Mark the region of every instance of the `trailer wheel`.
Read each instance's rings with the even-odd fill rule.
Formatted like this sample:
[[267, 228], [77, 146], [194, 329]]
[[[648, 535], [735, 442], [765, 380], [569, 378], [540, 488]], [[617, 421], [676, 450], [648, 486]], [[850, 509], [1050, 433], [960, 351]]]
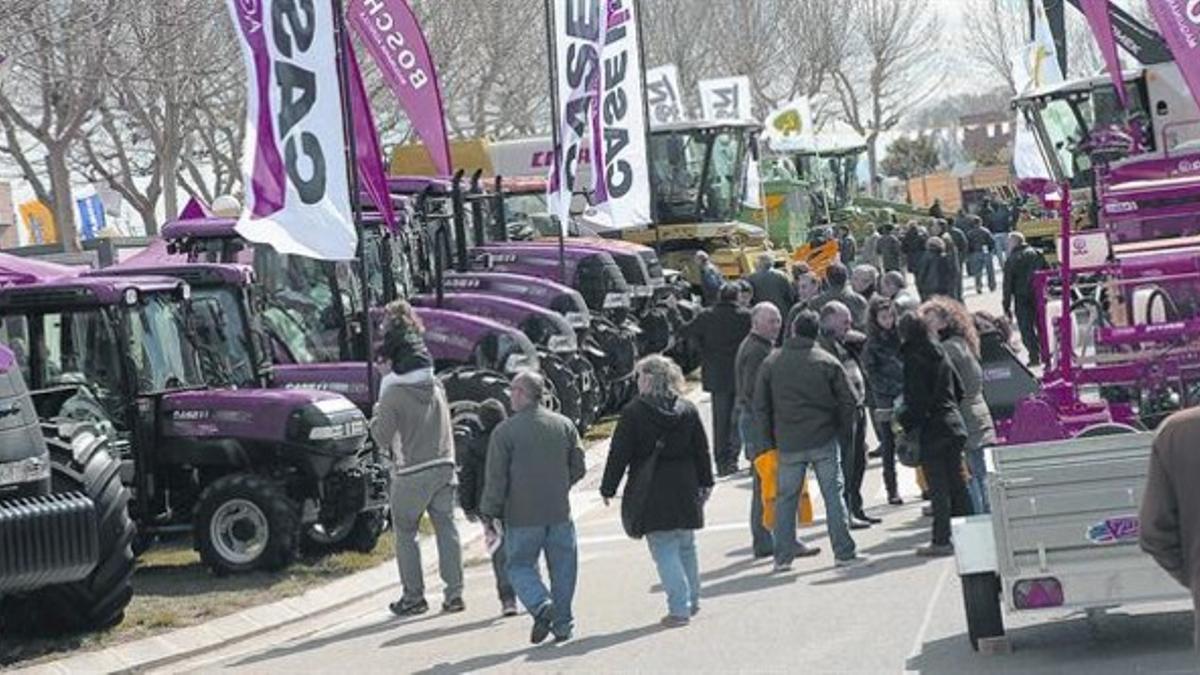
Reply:
[[298, 508], [276, 482], [255, 474], [239, 473], [218, 478], [202, 492], [198, 504], [194, 524], [194, 534], [201, 561], [217, 575], [262, 570], [279, 570], [292, 563], [298, 554], [300, 529]]
[[1102, 423], [1087, 427], [1077, 433], [1075, 438], [1093, 438], [1112, 435], [1132, 433], [1136, 433], [1138, 429], [1128, 425], [1117, 423]]
[[978, 641], [982, 639], [1002, 637], [1005, 633], [1000, 601], [1000, 580], [996, 574], [991, 572], [963, 575], [961, 579], [969, 638], [973, 649], [978, 650]]
[[110, 453], [107, 439], [85, 424], [71, 428], [69, 441], [54, 426], [44, 425], [44, 432], [52, 463], [52, 483], [54, 492], [81, 491], [93, 500], [99, 517], [100, 558], [96, 567], [86, 578], [76, 582], [43, 588], [4, 600], [1, 622], [6, 628], [42, 635], [106, 628], [120, 623], [133, 592], [131, 581], [135, 565], [132, 545], [137, 530], [127, 510], [131, 492], [120, 481], [120, 461]]
[[551, 386], [558, 405], [556, 411], [568, 418], [577, 428], [582, 424], [583, 416], [582, 395], [576, 380], [575, 373], [570, 369], [562, 358], [554, 354], [542, 353], [540, 357], [541, 370], [547, 381]]

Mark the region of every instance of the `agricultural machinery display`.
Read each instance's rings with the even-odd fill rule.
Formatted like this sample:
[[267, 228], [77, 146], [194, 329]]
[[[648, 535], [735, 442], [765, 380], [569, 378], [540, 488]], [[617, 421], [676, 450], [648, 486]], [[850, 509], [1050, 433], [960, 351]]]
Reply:
[[[12, 346], [31, 387], [38, 417], [52, 424], [66, 421], [93, 425], [109, 438], [124, 481], [132, 490], [131, 514], [137, 525], [139, 551], [161, 535], [190, 532], [204, 564], [217, 573], [281, 568], [293, 561], [303, 538], [321, 545], [371, 549], [382, 528], [382, 510], [386, 497], [386, 471], [362, 457], [367, 425], [361, 412], [343, 396], [320, 392], [255, 389], [258, 358], [228, 322], [239, 320], [216, 298], [191, 300], [189, 285], [181, 279], [137, 274], [122, 276], [91, 273], [81, 276], [63, 276], [0, 289], [0, 316], [4, 342]], [[207, 270], [216, 275], [233, 271]]]

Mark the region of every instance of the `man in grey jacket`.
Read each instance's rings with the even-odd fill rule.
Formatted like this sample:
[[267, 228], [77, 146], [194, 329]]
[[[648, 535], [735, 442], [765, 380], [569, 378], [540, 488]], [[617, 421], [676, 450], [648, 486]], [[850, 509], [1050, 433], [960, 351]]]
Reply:
[[397, 559], [403, 592], [402, 597], [390, 605], [391, 612], [399, 616], [419, 615], [428, 611], [418, 534], [421, 515], [428, 513], [435, 532], [441, 577], [445, 585], [443, 612], [463, 612], [463, 574], [461, 544], [453, 517], [455, 498], [455, 471], [453, 433], [445, 391], [433, 372], [432, 361], [423, 341], [423, 326], [405, 301], [388, 304], [389, 325], [378, 360], [388, 371], [381, 381], [380, 395], [370, 426], [371, 434], [378, 447], [391, 456], [392, 467], [390, 503]]
[[754, 402], [758, 432], [780, 452], [777, 480], [775, 528], [773, 534], [776, 572], [789, 571], [796, 554], [794, 546], [798, 502], [808, 466], [814, 467], [827, 511], [826, 520], [837, 566], [846, 567], [864, 563], [851, 536], [842, 495], [842, 476], [839, 464], [839, 439], [853, 435], [856, 400], [844, 368], [838, 360], [818, 346], [819, 314], [805, 309], [797, 315], [789, 338], [781, 349], [770, 354], [761, 366], [755, 389]]
[[[514, 378], [511, 389], [514, 415], [494, 429], [488, 452], [484, 492], [480, 504], [480, 514], [501, 523], [510, 582], [520, 600], [534, 618], [531, 643], [542, 643], [552, 631], [559, 642], [570, 639], [573, 628], [572, 604], [577, 575], [577, 552], [575, 528], [570, 514], [569, 493], [572, 485], [585, 475], [585, 465], [576, 427], [567, 418], [540, 406], [545, 383], [541, 375], [523, 371]], [[543, 584], [537, 562], [544, 552], [549, 572], [550, 589]]]

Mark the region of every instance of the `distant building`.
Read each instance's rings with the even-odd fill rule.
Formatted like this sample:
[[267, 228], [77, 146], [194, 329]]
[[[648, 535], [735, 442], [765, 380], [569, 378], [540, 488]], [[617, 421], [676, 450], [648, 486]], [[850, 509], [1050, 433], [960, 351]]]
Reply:
[[984, 164], [1007, 163], [1009, 157], [1015, 131], [1011, 114], [1000, 111], [986, 113], [965, 115], [958, 118], [963, 137], [962, 144], [966, 155], [970, 160]]

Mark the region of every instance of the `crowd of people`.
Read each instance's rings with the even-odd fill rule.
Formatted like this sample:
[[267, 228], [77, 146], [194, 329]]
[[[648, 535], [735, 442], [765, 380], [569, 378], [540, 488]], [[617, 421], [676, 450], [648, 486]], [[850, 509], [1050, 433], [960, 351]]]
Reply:
[[[962, 301], [963, 259], [979, 287], [996, 251], [978, 216], [966, 217], [967, 231], [935, 218], [928, 229], [913, 222], [900, 233], [890, 224], [877, 229], [821, 274], [799, 263], [788, 276], [766, 252], [746, 279], [726, 281], [707, 255], [697, 255], [706, 307], [682, 332], [701, 347], [701, 386], [709, 394], [712, 416], [711, 443], [697, 408], [684, 395], [680, 367], [663, 356], [646, 356], [636, 366], [637, 396], [620, 412], [599, 490], [605, 505], [621, 493], [621, 521], [629, 536], [645, 539], [666, 596], [665, 627], [685, 627], [700, 608], [700, 579], [695, 531], [703, 527], [705, 506], [716, 479], [740, 473], [743, 458], [753, 466], [749, 532], [754, 558], [773, 558], [775, 572], [788, 572], [796, 558], [819, 555], [821, 548], [796, 540], [797, 519], [810, 468], [823, 498], [829, 542], [838, 568], [866, 564], [852, 533], [883, 522], [867, 510], [862, 492], [869, 454], [881, 457], [888, 504], [899, 507], [898, 456], [916, 465], [932, 525], [930, 541], [915, 552], [930, 557], [951, 555], [950, 518], [988, 510], [984, 448], [996, 440], [983, 394], [979, 331]], [[428, 612], [417, 535], [422, 515], [428, 513], [436, 540], [446, 613], [464, 611], [462, 553], [453, 513], [456, 499], [471, 521], [481, 522], [488, 535], [502, 614], [513, 616], [521, 603], [533, 619], [531, 642], [571, 639], [578, 556], [569, 492], [585, 473], [580, 437], [568, 419], [541, 406], [544, 380], [534, 372], [518, 373], [511, 383], [511, 416], [500, 402], [485, 402], [479, 409], [480, 434], [456, 445], [446, 396], [433, 371], [419, 319], [404, 301], [388, 305], [385, 336], [377, 360], [385, 372], [370, 430], [375, 441], [393, 457], [391, 505], [402, 594], [390, 609], [400, 617]], [[1031, 293], [1022, 286], [1028, 248], [1016, 233], [1006, 234], [1004, 288], [1006, 310], [1014, 303], [1020, 321]], [[538, 570], [544, 557], [549, 580]], [[871, 434], [878, 446], [868, 453]]]

